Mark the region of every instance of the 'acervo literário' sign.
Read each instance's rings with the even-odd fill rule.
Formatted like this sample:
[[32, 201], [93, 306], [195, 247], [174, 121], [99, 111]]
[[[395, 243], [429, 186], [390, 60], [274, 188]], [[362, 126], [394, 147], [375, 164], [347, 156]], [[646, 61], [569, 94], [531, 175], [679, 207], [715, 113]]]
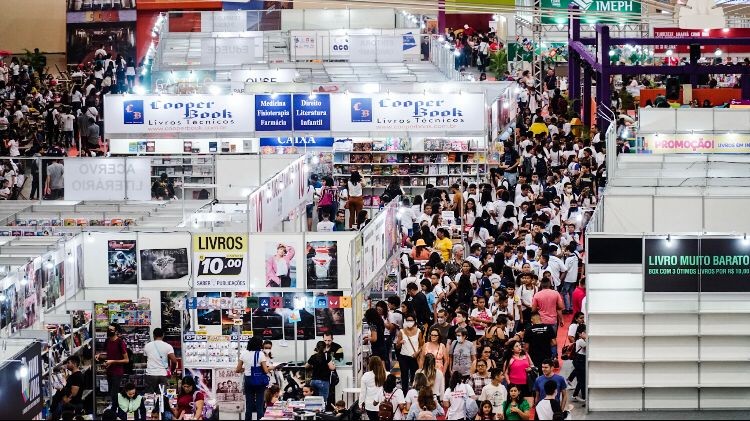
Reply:
[[645, 255], [644, 268], [645, 292], [750, 292], [750, 245], [741, 239], [729, 238], [718, 239], [714, 238], [686, 238], [666, 240], [662, 239], [645, 239]]

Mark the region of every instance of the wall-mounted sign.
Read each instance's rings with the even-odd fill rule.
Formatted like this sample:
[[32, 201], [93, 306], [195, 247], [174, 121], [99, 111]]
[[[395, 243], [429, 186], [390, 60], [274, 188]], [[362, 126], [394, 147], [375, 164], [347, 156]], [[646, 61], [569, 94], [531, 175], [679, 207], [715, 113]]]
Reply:
[[232, 92], [239, 93], [244, 93], [246, 84], [273, 83], [283, 83], [294, 82], [297, 72], [295, 69], [257, 69], [253, 70], [231, 70], [231, 84]]
[[354, 95], [337, 95], [332, 98], [332, 109], [338, 110], [333, 117], [332, 130], [347, 132], [376, 131], [484, 131], [485, 102], [483, 94], [456, 94], [434, 95], [412, 94], [381, 94], [369, 96]]
[[[654, 38], [723, 38], [727, 39], [727, 45], [714, 45], [708, 46], [700, 45], [701, 53], [713, 55], [717, 48], [721, 49], [725, 54], [732, 53], [750, 53], [750, 46], [742, 44], [731, 44], [731, 39], [736, 38], [746, 38], [750, 37], [750, 28], [744, 28], [708, 29], [710, 30], [698, 29], [664, 28], [654, 28]], [[667, 49], [671, 49], [676, 53], [689, 54], [689, 45], [668, 45], [655, 45], [653, 50], [657, 53], [664, 53]]]
[[[598, 13], [588, 15], [584, 13], [580, 16], [584, 23], [597, 23], [630, 21], [638, 19], [641, 13], [641, 5], [640, 1], [634, 0], [541, 0], [541, 9], [555, 9], [567, 11], [570, 4], [575, 4], [579, 6], [581, 12], [593, 12]], [[557, 16], [551, 15], [542, 16], [541, 21], [542, 24], [568, 24], [568, 18], [566, 13], [562, 12]], [[619, 14], [624, 16], [621, 18], [602, 18], [603, 13], [615, 16]]]
[[740, 238], [673, 238], [669, 241], [663, 238], [646, 238], [645, 243], [644, 276], [644, 292], [750, 292], [750, 243]]
[[315, 137], [309, 136], [307, 137], [260, 137], [260, 147], [282, 147], [293, 146], [310, 148], [311, 147], [324, 147], [329, 148], [333, 146], [334, 142], [334, 137]]
[[743, 154], [750, 153], [750, 134], [727, 133], [725, 134], [647, 134], [642, 137], [645, 150], [651, 153], [658, 154]]
[[105, 134], [182, 133], [217, 132], [222, 133], [244, 133], [253, 131], [253, 122], [252, 111], [254, 107], [252, 96], [236, 95], [148, 95], [144, 96], [132, 95], [125, 96], [115, 95], [106, 95], [104, 101], [105, 114], [107, 118], [105, 122]]
[[295, 94], [293, 97], [293, 109], [294, 113], [293, 124], [295, 130], [304, 131], [326, 131], [330, 130], [331, 104], [329, 94], [317, 94], [313, 95], [303, 94]]
[[[42, 366], [41, 355], [42, 351], [40, 342], [33, 342], [27, 349], [5, 361], [0, 369], [0, 389], [7, 398], [3, 405], [2, 413], [0, 419], [9, 420], [29, 420], [36, 419], [41, 413], [44, 403], [42, 396]], [[27, 369], [26, 376], [20, 376], [19, 371], [22, 366]]]
[[247, 261], [248, 241], [248, 234], [197, 234], [193, 236], [194, 276], [194, 289], [209, 290], [237, 290], [248, 291]]
[[151, 199], [151, 158], [111, 158], [65, 158], [64, 192], [66, 200], [138, 200], [147, 201]]
[[291, 94], [274, 94], [272, 95], [255, 95], [255, 123], [256, 131], [287, 131], [292, 130]]

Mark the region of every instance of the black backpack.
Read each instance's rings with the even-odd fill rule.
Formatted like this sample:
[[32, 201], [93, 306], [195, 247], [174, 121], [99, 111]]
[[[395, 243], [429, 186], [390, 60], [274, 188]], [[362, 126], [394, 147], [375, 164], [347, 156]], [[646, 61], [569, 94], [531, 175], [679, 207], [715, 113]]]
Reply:
[[532, 157], [530, 156], [527, 156], [523, 157], [521, 172], [528, 177], [529, 177], [533, 174], [534, 168], [533, 164], [532, 163]]
[[548, 175], [548, 170], [547, 163], [545, 158], [539, 158], [537, 157], [536, 167], [535, 169], [540, 179], [546, 179], [547, 173]]

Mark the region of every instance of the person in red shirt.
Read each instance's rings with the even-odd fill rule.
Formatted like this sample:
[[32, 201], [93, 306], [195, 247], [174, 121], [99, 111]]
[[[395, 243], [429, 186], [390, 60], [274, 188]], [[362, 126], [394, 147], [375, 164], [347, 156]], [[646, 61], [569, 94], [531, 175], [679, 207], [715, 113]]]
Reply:
[[575, 314], [582, 311], [582, 300], [586, 297], [586, 293], [585, 276], [580, 279], [579, 284], [572, 294], [572, 303], [573, 313]]
[[126, 343], [119, 335], [121, 331], [119, 324], [115, 323], [111, 323], [108, 327], [107, 334], [107, 339], [104, 346], [105, 353], [97, 355], [97, 361], [106, 365], [106, 376], [109, 394], [113, 403], [117, 404], [117, 396], [120, 391], [121, 383], [125, 373], [125, 366], [129, 361]]
[[178, 395], [176, 407], [172, 411], [175, 419], [186, 419], [185, 415], [193, 415], [192, 419], [199, 420], [203, 412], [204, 401], [205, 397], [204, 392], [198, 391], [194, 378], [187, 376], [182, 379], [181, 387]]

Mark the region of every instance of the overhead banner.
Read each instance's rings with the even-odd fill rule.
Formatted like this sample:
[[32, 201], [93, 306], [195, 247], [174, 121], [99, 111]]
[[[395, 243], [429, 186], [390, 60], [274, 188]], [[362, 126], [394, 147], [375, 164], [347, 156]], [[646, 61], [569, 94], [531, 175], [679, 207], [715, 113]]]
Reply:
[[[601, 23], [612, 22], [621, 23], [623, 20], [628, 21], [633, 21], [640, 19], [641, 9], [641, 2], [637, 0], [541, 0], [541, 9], [555, 9], [563, 11], [557, 16], [542, 13], [541, 24], [567, 24], [568, 20], [567, 11], [570, 4], [575, 4], [579, 6], [581, 12], [599, 12], [600, 14], [594, 15], [582, 13], [581, 18], [584, 23]], [[601, 12], [614, 16], [611, 18], [602, 18]], [[623, 17], [617, 17], [618, 14]]]
[[247, 264], [248, 240], [247, 234], [195, 234], [193, 238], [193, 256], [194, 288], [200, 290], [234, 290], [247, 291], [249, 287], [248, 282], [248, 268]]
[[[33, 420], [40, 416], [44, 403], [42, 396], [42, 379], [41, 342], [33, 342], [23, 351], [4, 361], [0, 371], [0, 389], [5, 397], [0, 418], [4, 420]], [[23, 366], [26, 370], [26, 376], [20, 376], [20, 370]], [[27, 308], [25, 312], [33, 311]]]
[[[740, 44], [731, 44], [733, 38], [750, 38], [750, 28], [723, 28], [705, 30], [700, 29], [660, 28], [654, 28], [654, 38], [723, 38], [727, 39], [727, 45], [714, 45], [708, 46], [700, 45], [701, 52], [705, 54], [709, 54], [713, 55], [717, 48], [726, 54], [739, 53], [750, 53], [750, 45]], [[671, 49], [676, 53], [689, 54], [689, 45], [670, 45], [664, 44], [654, 46], [654, 53], [664, 53], [667, 49]]]
[[262, 32], [243, 32], [243, 34], [248, 34], [251, 36], [220, 38], [201, 38], [201, 49], [200, 64], [205, 66], [234, 65], [238, 66], [253, 63], [263, 62], [265, 60], [264, 53], [264, 40]]
[[151, 199], [151, 159], [146, 157], [122, 158], [110, 158], [66, 158], [64, 166], [64, 195], [66, 200], [86, 201], [91, 200], [97, 201], [110, 200], [114, 201], [129, 200], [147, 201]]
[[750, 292], [750, 243], [742, 238], [671, 238], [669, 241], [663, 238], [645, 238], [644, 287], [645, 292], [701, 292], [705, 293], [720, 292]]
[[113, 134], [176, 133], [199, 133], [203, 132], [222, 133], [245, 133], [253, 131], [253, 97], [244, 95], [140, 95], [106, 95], [104, 100], [105, 116], [105, 132], [107, 137]]
[[332, 120], [332, 130], [346, 132], [393, 131], [455, 131], [478, 132], [484, 130], [485, 106], [483, 94], [446, 94], [442, 95], [406, 94], [378, 94], [370, 96], [352, 94], [350, 95], [335, 95], [332, 99], [332, 109], [338, 110]]
[[642, 143], [645, 151], [655, 154], [745, 154], [750, 153], [750, 134], [728, 133], [724, 134], [709, 134], [705, 135], [695, 134], [647, 134], [642, 137]]
[[265, 183], [249, 196], [250, 205], [249, 210], [250, 232], [265, 232], [273, 230], [289, 215], [303, 204], [306, 195], [305, 172], [305, 158], [301, 157]]
[[254, 70], [231, 70], [231, 88], [233, 93], [244, 93], [247, 84], [251, 85], [263, 83], [293, 83], [298, 72], [294, 69], [256, 69]]
[[310, 136], [308, 137], [261, 137], [259, 141], [260, 143], [260, 147], [285, 147], [290, 146], [305, 147], [309, 148], [314, 147], [319, 147], [332, 148], [335, 139], [332, 137], [314, 137]]
[[291, 94], [283, 94], [281, 95], [273, 94], [271, 95], [255, 95], [255, 123], [256, 131], [260, 132], [267, 131], [292, 131]]

